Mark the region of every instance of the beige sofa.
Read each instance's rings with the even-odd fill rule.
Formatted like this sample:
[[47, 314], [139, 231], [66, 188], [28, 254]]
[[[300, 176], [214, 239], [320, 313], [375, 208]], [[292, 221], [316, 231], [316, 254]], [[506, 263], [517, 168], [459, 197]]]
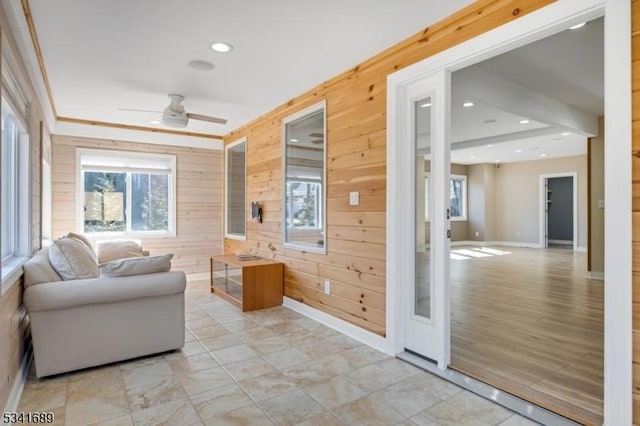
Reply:
[[186, 281], [184, 273], [173, 271], [114, 277], [103, 277], [63, 281], [49, 262], [48, 248], [43, 248], [24, 265], [25, 279], [24, 301], [31, 319], [31, 329], [35, 361], [36, 375], [40, 377], [166, 351], [183, 347], [185, 329], [184, 296]]

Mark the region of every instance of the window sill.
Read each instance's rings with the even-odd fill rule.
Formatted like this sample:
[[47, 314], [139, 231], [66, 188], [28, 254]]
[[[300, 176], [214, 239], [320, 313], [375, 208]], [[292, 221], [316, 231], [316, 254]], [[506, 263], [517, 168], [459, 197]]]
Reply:
[[0, 287], [0, 296], [2, 296], [8, 292], [10, 288], [18, 282], [23, 273], [22, 266], [29, 258], [25, 256], [20, 257], [16, 257], [11, 260], [2, 266], [2, 275]]
[[237, 240], [246, 241], [246, 235], [238, 235], [228, 234], [224, 236], [227, 239]]

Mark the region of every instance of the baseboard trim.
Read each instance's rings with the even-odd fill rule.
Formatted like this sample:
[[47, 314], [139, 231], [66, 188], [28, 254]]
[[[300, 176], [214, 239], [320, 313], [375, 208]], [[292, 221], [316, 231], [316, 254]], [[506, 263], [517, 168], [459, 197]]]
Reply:
[[394, 356], [388, 350], [388, 343], [386, 338], [361, 328], [348, 322], [330, 315], [310, 306], [285, 296], [283, 300], [283, 306], [288, 308], [346, 335], [382, 352]]
[[32, 350], [30, 346], [24, 355], [21, 361], [19, 369], [14, 381], [10, 394], [4, 409], [4, 412], [16, 412], [27, 380], [32, 357]]
[[550, 239], [549, 238], [548, 243], [553, 244], [572, 245], [571, 246], [575, 245], [573, 240], [565, 240]]
[[591, 271], [588, 273], [588, 277], [592, 279], [600, 280], [604, 280], [605, 276], [604, 272], [600, 271]]

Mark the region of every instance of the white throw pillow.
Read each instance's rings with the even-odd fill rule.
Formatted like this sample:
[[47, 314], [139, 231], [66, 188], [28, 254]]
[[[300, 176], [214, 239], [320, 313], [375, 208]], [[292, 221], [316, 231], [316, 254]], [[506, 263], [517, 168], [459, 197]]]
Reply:
[[88, 238], [83, 234], [73, 233], [75, 232], [70, 232], [65, 236], [68, 238], [73, 238], [78, 240], [86, 245], [90, 250], [93, 254], [95, 258], [96, 256], [92, 244]]
[[171, 261], [173, 254], [145, 257], [137, 257], [120, 259], [99, 265], [100, 275], [106, 277], [114, 277], [134, 275], [139, 275], [160, 272], [165, 272], [171, 270]]
[[95, 278], [99, 276], [98, 266], [93, 253], [90, 248], [76, 239], [64, 237], [54, 241], [49, 250], [49, 259], [53, 267], [63, 280], [69, 280]]
[[97, 255], [98, 263], [101, 264], [110, 262], [114, 260], [136, 257], [140, 257], [144, 255], [144, 251], [138, 242], [131, 240], [111, 240], [107, 241], [102, 241], [97, 243]]

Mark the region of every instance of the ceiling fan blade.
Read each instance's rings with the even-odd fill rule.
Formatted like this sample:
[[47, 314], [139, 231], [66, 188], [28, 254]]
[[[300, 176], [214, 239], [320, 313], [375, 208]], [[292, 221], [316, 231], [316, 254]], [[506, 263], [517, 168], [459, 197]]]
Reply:
[[121, 108], [116, 109], [120, 111], [134, 112], [138, 112], [155, 113], [162, 113], [162, 111], [143, 110], [139, 109]]
[[198, 120], [211, 122], [221, 124], [226, 124], [228, 120], [220, 118], [204, 115], [192, 113], [187, 113], [188, 118]]

